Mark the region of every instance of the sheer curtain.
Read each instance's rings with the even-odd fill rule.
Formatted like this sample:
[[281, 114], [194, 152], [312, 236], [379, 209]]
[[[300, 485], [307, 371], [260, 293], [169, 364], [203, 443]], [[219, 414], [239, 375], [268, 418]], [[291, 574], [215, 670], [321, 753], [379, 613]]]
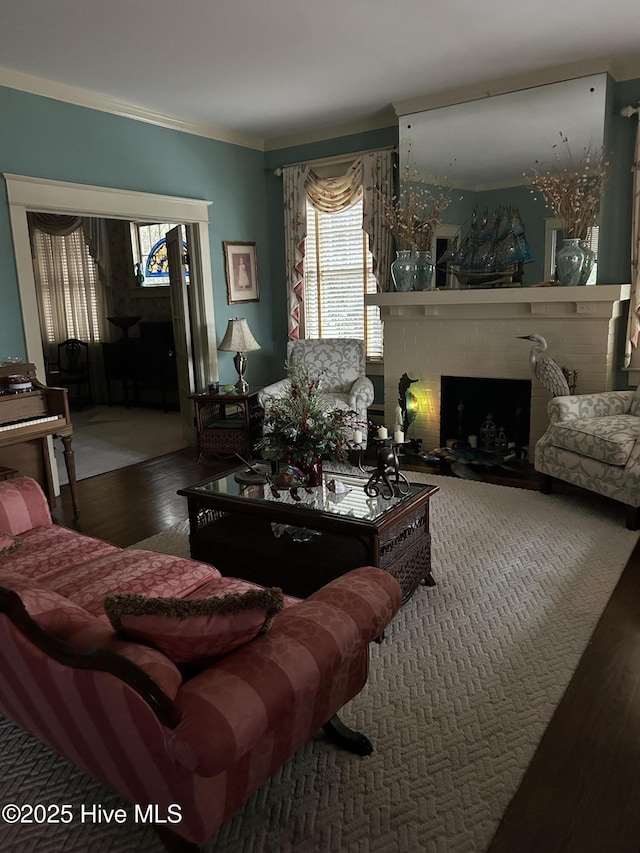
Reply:
[[327, 178], [318, 177], [310, 164], [299, 164], [283, 168], [283, 185], [285, 216], [285, 239], [288, 305], [288, 333], [291, 340], [299, 339], [301, 304], [304, 298], [303, 281], [305, 242], [307, 231], [306, 206], [307, 197], [320, 210], [331, 212], [341, 210], [354, 202], [362, 190], [363, 198], [363, 228], [369, 236], [369, 244], [373, 257], [373, 271], [379, 291], [389, 290], [389, 273], [392, 256], [392, 238], [383, 216], [380, 200], [381, 193], [390, 199], [392, 195], [392, 150], [368, 152], [357, 158], [342, 176]]
[[[91, 252], [83, 221], [80, 217], [45, 214], [30, 214], [32, 253], [42, 339], [45, 358], [50, 363], [58, 360], [58, 343], [70, 338], [77, 338], [88, 343], [93, 394], [98, 399], [104, 399], [104, 376], [101, 343], [109, 338], [107, 317], [110, 312], [110, 289], [101, 282], [100, 269]], [[94, 240], [100, 244], [98, 256], [102, 259], [102, 271], [108, 270], [108, 254], [105, 250], [106, 243], [98, 228], [94, 233]]]

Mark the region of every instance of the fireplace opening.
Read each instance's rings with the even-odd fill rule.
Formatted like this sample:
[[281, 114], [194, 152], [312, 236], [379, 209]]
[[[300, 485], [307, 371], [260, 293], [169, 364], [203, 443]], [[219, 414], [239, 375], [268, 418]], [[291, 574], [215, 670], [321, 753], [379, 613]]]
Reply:
[[458, 441], [474, 443], [479, 447], [490, 450], [505, 451], [509, 448], [526, 448], [529, 442], [531, 391], [532, 385], [530, 380], [521, 380], [469, 377], [441, 376], [440, 429], [440, 446], [449, 446]]

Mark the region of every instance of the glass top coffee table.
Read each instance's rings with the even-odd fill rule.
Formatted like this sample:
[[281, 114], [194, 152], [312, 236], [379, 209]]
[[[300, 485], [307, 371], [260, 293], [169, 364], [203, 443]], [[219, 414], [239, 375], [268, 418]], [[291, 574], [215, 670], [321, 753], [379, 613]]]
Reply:
[[322, 485], [313, 489], [275, 487], [269, 483], [240, 483], [245, 468], [228, 475], [208, 480], [178, 491], [188, 500], [191, 557], [215, 565], [221, 572], [267, 586], [278, 586], [287, 594], [306, 597], [335, 578], [358, 566], [373, 565], [390, 572], [401, 583], [405, 601], [422, 581], [432, 585], [430, 553], [429, 501], [440, 487], [412, 483], [404, 495], [396, 491], [391, 498], [366, 496], [364, 489], [367, 479], [355, 475], [324, 472]]

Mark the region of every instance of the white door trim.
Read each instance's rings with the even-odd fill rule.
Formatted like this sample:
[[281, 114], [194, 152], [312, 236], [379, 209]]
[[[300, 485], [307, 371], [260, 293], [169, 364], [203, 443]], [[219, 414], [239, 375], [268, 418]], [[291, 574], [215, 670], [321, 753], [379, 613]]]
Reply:
[[209, 210], [210, 201], [153, 194], [113, 188], [70, 183], [5, 173], [10, 220], [15, 256], [25, 339], [27, 361], [34, 363], [39, 377], [44, 382], [44, 358], [39, 323], [27, 219], [27, 211], [62, 213], [128, 220], [185, 223], [196, 238], [189, 248], [192, 259], [198, 266], [199, 275], [195, 276], [197, 316], [194, 323], [195, 381], [202, 389], [211, 376], [217, 376], [217, 357], [212, 273], [209, 246]]
[[194, 390], [193, 352], [189, 313], [189, 300], [183, 259], [182, 226], [178, 225], [166, 233], [166, 242], [170, 289], [171, 312], [174, 330], [176, 368], [183, 434], [189, 444], [195, 445], [193, 409], [189, 396]]

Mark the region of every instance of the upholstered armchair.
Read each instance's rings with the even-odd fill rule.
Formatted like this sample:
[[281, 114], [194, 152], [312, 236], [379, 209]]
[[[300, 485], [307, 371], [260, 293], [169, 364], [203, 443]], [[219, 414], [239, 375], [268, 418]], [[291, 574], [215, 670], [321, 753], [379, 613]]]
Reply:
[[550, 425], [535, 447], [535, 468], [542, 476], [541, 487], [543, 492], [549, 492], [554, 478], [598, 493], [622, 502], [627, 508], [626, 527], [635, 530], [640, 527], [640, 388], [635, 391], [617, 391], [571, 396], [560, 396], [551, 400], [548, 406]]
[[[365, 374], [366, 361], [364, 340], [329, 338], [316, 340], [302, 340], [289, 342], [287, 346], [287, 363], [301, 362], [307, 369], [311, 377], [321, 375], [321, 387], [328, 397], [331, 405], [355, 411], [357, 415], [358, 427], [363, 431], [363, 446], [366, 447], [367, 435], [367, 410], [374, 400], [374, 390], [372, 382]], [[283, 379], [262, 389], [257, 397], [262, 408], [268, 408], [270, 401], [285, 394], [289, 387], [289, 379]]]

